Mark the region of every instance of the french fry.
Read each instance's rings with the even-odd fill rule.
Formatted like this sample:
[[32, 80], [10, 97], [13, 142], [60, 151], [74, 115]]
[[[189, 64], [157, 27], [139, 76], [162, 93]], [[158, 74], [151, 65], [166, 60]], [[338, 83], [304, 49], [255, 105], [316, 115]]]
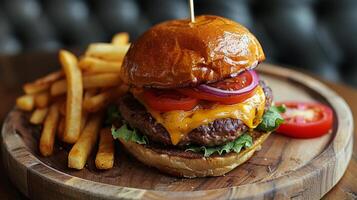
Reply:
[[[97, 90], [95, 89], [91, 89], [86, 91], [85, 91], [83, 102], [87, 99], [88, 99], [96, 95], [97, 94]], [[60, 113], [62, 116], [66, 116], [66, 101], [63, 100], [63, 102], [62, 100], [59, 106]], [[83, 116], [83, 113], [82, 114]]]
[[52, 84], [50, 91], [51, 96], [57, 96], [65, 94], [67, 91], [67, 84], [66, 80], [59, 80]]
[[[57, 136], [62, 142], [63, 138], [63, 135], [65, 127], [65, 116], [63, 116], [60, 120], [57, 131]], [[87, 119], [88, 115], [85, 111], [83, 111], [81, 119], [81, 132], [82, 132], [86, 124]]]
[[107, 61], [96, 58], [90, 57], [84, 57], [80, 60], [79, 65], [79, 67], [84, 71], [87, 73], [119, 73], [121, 69], [122, 62], [119, 62]]
[[59, 116], [58, 103], [54, 103], [49, 109], [48, 114], [45, 120], [39, 144], [40, 153], [44, 156], [50, 156], [53, 152], [53, 147], [55, 139], [55, 136], [58, 124]]
[[113, 36], [112, 41], [111, 41], [113, 45], [125, 45], [129, 43], [129, 34], [126, 32], [120, 32], [122, 33], [118, 33]]
[[[92, 89], [85, 91], [84, 96], [83, 104], [84, 102], [84, 100], [85, 102], [87, 98], [88, 99], [96, 95], [97, 93], [97, 89]], [[81, 127], [81, 132], [82, 132], [86, 124], [88, 117], [88, 113], [83, 108], [82, 112]]]
[[16, 103], [17, 107], [22, 110], [27, 111], [32, 111], [34, 108], [35, 103], [34, 96], [35, 95], [27, 94], [29, 95], [24, 95], [20, 97], [17, 98]]
[[98, 147], [98, 151], [96, 155], [95, 163], [97, 168], [100, 169], [110, 169], [113, 167], [114, 161], [114, 150], [115, 152], [114, 145], [114, 141], [113, 137], [109, 128], [108, 128], [101, 129], [100, 134], [99, 144]]
[[63, 136], [65, 127], [65, 117], [61, 117], [61, 120], [60, 118], [57, 130], [57, 138], [61, 140], [61, 141], [63, 140]]
[[[64, 100], [60, 105], [59, 109], [62, 116], [63, 116], [60, 121], [58, 128], [58, 133], [57, 131], [58, 138], [63, 139], [63, 134], [65, 126], [65, 121], [66, 103]], [[82, 132], [86, 124], [88, 116], [88, 114], [86, 111], [82, 110], [81, 125], [81, 129], [80, 127], [81, 132]], [[94, 96], [96, 93], [97, 92], [96, 89], [92, 89], [85, 92], [84, 97], [84, 98], [88, 98]]]
[[36, 94], [35, 97], [35, 104], [37, 108], [43, 108], [48, 107], [50, 100], [50, 96], [48, 92], [41, 92], [43, 93]]
[[30, 123], [37, 125], [42, 124], [43, 124], [44, 121], [48, 112], [48, 108], [37, 108], [32, 114], [30, 119]]
[[106, 73], [104, 74], [90, 75], [83, 78], [83, 82], [85, 89], [88, 89], [102, 87], [111, 87], [119, 85], [122, 82], [118, 73]]
[[80, 123], [82, 115], [83, 86], [82, 83], [82, 75], [80, 70], [78, 67], [78, 62], [76, 57], [71, 53], [62, 49], [59, 54], [60, 61], [66, 77], [67, 81], [67, 91], [66, 110], [66, 114], [65, 129], [63, 137], [63, 141], [70, 143], [74, 143], [78, 140], [80, 133]]
[[89, 112], [97, 112], [104, 109], [106, 106], [115, 100], [122, 95], [127, 92], [128, 88], [126, 86], [122, 85], [122, 86], [114, 88], [109, 89], [103, 92], [90, 98], [84, 100], [83, 105], [83, 109]]
[[116, 89], [110, 89], [95, 96], [84, 100], [83, 105], [83, 109], [89, 112], [96, 112], [101, 110], [107, 105], [111, 102], [114, 96], [114, 92], [116, 92]]
[[[85, 103], [86, 105], [86, 102], [91, 100], [92, 98], [98, 94], [98, 90], [96, 89], [89, 89], [91, 90], [87, 90], [85, 93], [83, 103], [83, 108]], [[85, 110], [87, 109], [82, 109]]]
[[126, 54], [130, 46], [130, 44], [122, 45], [114, 45], [107, 43], [94, 43], [90, 45], [89, 45], [88, 49], [87, 49], [85, 54], [86, 56], [100, 58], [109, 61], [123, 61], [124, 57]]
[[[63, 139], [63, 135], [65, 127], [65, 116], [63, 116], [63, 117], [60, 121], [58, 128], [58, 139], [59, 137], [62, 141]], [[83, 111], [81, 119], [81, 124], [80, 128], [81, 132], [82, 132], [86, 124], [88, 117], [88, 113], [85, 111]]]
[[50, 84], [46, 83], [42, 84], [25, 84], [23, 88], [24, 92], [27, 94], [34, 94], [42, 92], [47, 90], [50, 86]]
[[70, 151], [68, 157], [68, 167], [70, 168], [79, 169], [83, 169], [83, 168], [86, 163], [87, 159], [94, 147], [97, 141], [98, 135], [99, 130], [102, 122], [102, 113], [97, 113], [92, 115], [91, 115], [82, 133], [79, 138]]
[[[84, 76], [83, 79], [83, 88], [85, 89], [89, 89], [105, 87], [113, 87], [118, 85], [122, 82], [118, 73], [102, 73], [104, 74], [99, 74]], [[61, 80], [54, 83], [51, 88], [51, 95], [54, 96], [58, 96], [66, 93], [67, 91], [67, 81], [65, 80]]]
[[[61, 115], [64, 117], [62, 117], [58, 126], [57, 135], [60, 140], [63, 140], [63, 135], [65, 127], [65, 115]], [[81, 124], [80, 128], [81, 132], [82, 132], [86, 124], [88, 117], [88, 113], [86, 111], [82, 111]], [[60, 106], [60, 114], [61, 112], [61, 105]], [[61, 104], [63, 105], [64, 105], [66, 104]]]
[[23, 88], [26, 94], [34, 94], [39, 93], [45, 91], [50, 88], [51, 84], [56, 81], [62, 78], [63, 78], [64, 75], [62, 71], [58, 71], [51, 73], [33, 82], [25, 84]]

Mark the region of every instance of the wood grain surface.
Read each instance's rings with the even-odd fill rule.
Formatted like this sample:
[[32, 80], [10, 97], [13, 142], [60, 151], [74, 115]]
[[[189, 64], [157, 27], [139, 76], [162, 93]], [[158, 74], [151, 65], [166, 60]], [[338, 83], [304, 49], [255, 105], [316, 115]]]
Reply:
[[[35, 128], [28, 124], [24, 113], [17, 111], [12, 112], [6, 122], [9, 126], [4, 126], [5, 158], [5, 167], [9, 169], [11, 178], [28, 197], [39, 198], [50, 194], [61, 193], [67, 195], [60, 198], [76, 197], [87, 198], [93, 195], [93, 191], [102, 193], [99, 197], [107, 196], [111, 198], [120, 196], [125, 197], [143, 197], [161, 199], [165, 197], [210, 198], [222, 197], [241, 198], [252, 196], [258, 198], [268, 197], [295, 198], [310, 198], [314, 199], [322, 197], [342, 176], [352, 152], [352, 118], [347, 107], [342, 100], [331, 91], [312, 79], [298, 73], [265, 65], [260, 67], [262, 71], [263, 77], [273, 89], [276, 100], [295, 100], [318, 101], [332, 105], [335, 109], [338, 120], [335, 124], [334, 131], [324, 137], [307, 140], [296, 140], [277, 135], [272, 135], [257, 154], [245, 164], [223, 177], [213, 178], [187, 179], [179, 179], [164, 175], [139, 163], [134, 159], [123, 152], [117, 144], [117, 157], [114, 169], [103, 172], [95, 169], [93, 159], [88, 164], [87, 169], [80, 171], [70, 170], [66, 166], [67, 147], [57, 143], [55, 155], [49, 158], [44, 158], [37, 156], [37, 140], [39, 136]], [[352, 196], [355, 189], [351, 186]], [[23, 167], [18, 164], [24, 163]]]
[[[1, 99], [0, 104], [0, 123], [4, 120], [5, 116], [12, 108], [16, 96], [20, 95], [21, 89], [21, 85], [26, 82], [30, 81], [58, 68], [57, 53], [27, 53], [16, 56], [0, 56], [0, 95]], [[356, 185], [357, 177], [357, 144], [355, 141], [354, 146], [352, 159], [344, 176], [334, 188], [323, 197], [323, 199], [357, 199], [357, 189]], [[2, 159], [0, 159], [0, 199], [26, 199], [9, 180], [2, 163]], [[357, 90], [346, 85], [323, 81], [326, 84], [344, 98], [350, 106], [354, 116], [357, 116]], [[354, 134], [354, 138], [357, 138], [357, 133], [355, 130]], [[354, 123], [357, 124], [357, 118], [354, 118]]]

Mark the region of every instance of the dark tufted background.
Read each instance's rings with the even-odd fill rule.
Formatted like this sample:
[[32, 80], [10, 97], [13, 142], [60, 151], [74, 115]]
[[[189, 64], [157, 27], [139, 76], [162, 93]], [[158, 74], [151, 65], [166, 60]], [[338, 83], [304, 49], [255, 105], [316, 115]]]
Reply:
[[[242, 23], [255, 33], [261, 42], [270, 62], [299, 67], [310, 71], [334, 81], [343, 81], [357, 86], [357, 0], [195, 0], [196, 14], [214, 14], [224, 16]], [[63, 47], [83, 47], [93, 41], [108, 41], [115, 32], [128, 31], [134, 39], [149, 27], [154, 24], [168, 19], [189, 17], [187, 0], [0, 0], [0, 54], [13, 54], [30, 51], [53, 51]]]

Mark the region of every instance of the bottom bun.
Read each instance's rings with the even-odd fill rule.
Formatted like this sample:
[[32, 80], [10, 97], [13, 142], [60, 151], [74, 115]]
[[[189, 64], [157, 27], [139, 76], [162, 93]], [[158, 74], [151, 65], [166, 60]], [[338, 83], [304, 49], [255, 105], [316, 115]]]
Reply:
[[[209, 157], [197, 156], [185, 156], [184, 150], [179, 153], [162, 153], [166, 151], [157, 150], [154, 148], [132, 142], [128, 142], [124, 140], [120, 140], [128, 152], [129, 152], [137, 159], [146, 165], [154, 167], [165, 173], [168, 173], [175, 176], [189, 178], [213, 176], [221, 176], [229, 172], [238, 166], [242, 164], [252, 157], [255, 151], [260, 150], [262, 144], [268, 137], [271, 133], [264, 133], [253, 141], [253, 145], [237, 154], [233, 152], [223, 155], [214, 155]], [[185, 153], [189, 154], [192, 152], [187, 152]]]

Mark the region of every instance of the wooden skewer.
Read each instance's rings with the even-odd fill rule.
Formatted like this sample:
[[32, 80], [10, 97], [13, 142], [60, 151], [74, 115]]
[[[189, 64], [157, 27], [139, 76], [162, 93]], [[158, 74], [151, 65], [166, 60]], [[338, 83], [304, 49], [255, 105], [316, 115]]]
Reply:
[[195, 23], [194, 7], [194, 4], [193, 0], [189, 0], [190, 14], [191, 18], [191, 22], [194, 23]]

